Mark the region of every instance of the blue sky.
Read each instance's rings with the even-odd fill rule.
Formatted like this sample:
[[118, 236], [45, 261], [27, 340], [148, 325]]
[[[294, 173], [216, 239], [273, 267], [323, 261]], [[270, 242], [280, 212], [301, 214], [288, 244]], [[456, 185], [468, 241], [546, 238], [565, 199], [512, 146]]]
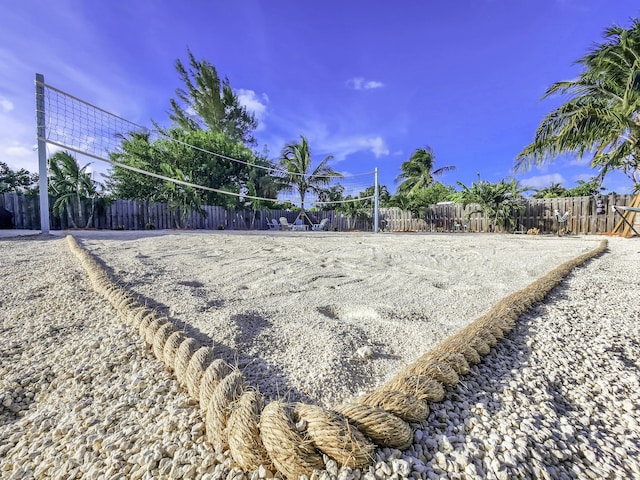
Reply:
[[[152, 119], [168, 127], [169, 100], [181, 84], [174, 67], [176, 59], [186, 60], [189, 47], [196, 57], [214, 64], [222, 76], [227, 76], [243, 102], [259, 118], [258, 149], [268, 146], [270, 159], [278, 156], [283, 145], [307, 135], [315, 159], [334, 154], [333, 168], [353, 174], [379, 168], [381, 182], [394, 191], [400, 166], [417, 147], [432, 146], [438, 166], [454, 165], [457, 169], [438, 178], [446, 184], [471, 184], [479, 175], [492, 182], [511, 176], [515, 156], [531, 141], [541, 118], [559, 102], [540, 99], [546, 88], [556, 81], [574, 78], [580, 69], [573, 63], [602, 38], [603, 29], [613, 24], [630, 25], [629, 18], [640, 16], [638, 0], [563, 0], [339, 1], [305, 2], [289, 0], [197, 1], [140, 0], [78, 1], [4, 0], [0, 6], [0, 159], [14, 169], [38, 170], [35, 147], [34, 73], [42, 73], [49, 84], [139, 124], [150, 126]], [[516, 176], [525, 185], [540, 187], [556, 181], [569, 188], [594, 175], [586, 160], [566, 158]], [[605, 179], [606, 189], [627, 194], [632, 183], [620, 174]], [[107, 168], [91, 159], [79, 158], [81, 163], [92, 162], [96, 172]]]

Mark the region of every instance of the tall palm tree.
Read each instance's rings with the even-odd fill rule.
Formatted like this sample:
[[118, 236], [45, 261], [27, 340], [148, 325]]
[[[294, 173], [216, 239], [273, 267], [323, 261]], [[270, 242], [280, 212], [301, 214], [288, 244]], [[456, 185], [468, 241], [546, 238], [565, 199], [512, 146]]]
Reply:
[[592, 153], [591, 166], [599, 170], [600, 180], [611, 170], [620, 170], [633, 181], [635, 190], [640, 190], [640, 19], [634, 19], [629, 30], [614, 25], [604, 32], [605, 41], [576, 62], [584, 67], [583, 72], [574, 80], [554, 83], [545, 93], [543, 98], [559, 95], [568, 95], [572, 98], [545, 116], [537, 130], [534, 141], [523, 149], [516, 159], [516, 170], [522, 171], [549, 161], [564, 153], [573, 153], [579, 156]]
[[331, 168], [328, 163], [333, 157], [332, 155], [326, 156], [316, 167], [312, 169], [312, 165], [311, 154], [308, 142], [305, 136], [301, 135], [301, 141], [298, 143], [292, 143], [285, 145], [279, 159], [279, 163], [283, 170], [283, 176], [284, 190], [297, 191], [300, 197], [301, 208], [304, 213], [305, 196], [309, 192], [320, 193], [333, 179], [342, 177], [343, 176]]
[[[55, 214], [61, 216], [66, 210], [69, 221], [74, 229], [79, 225], [84, 229], [91, 224], [97, 203], [100, 197], [98, 190], [98, 183], [93, 180], [87, 170], [88, 164], [80, 168], [76, 158], [66, 151], [57, 152], [49, 158], [49, 166], [50, 174], [49, 183], [50, 193], [56, 197], [52, 208]], [[88, 219], [84, 222], [84, 202], [87, 198], [91, 200], [91, 207]], [[78, 224], [74, 218], [72, 212], [75, 203], [78, 214]]]
[[397, 192], [410, 196], [420, 190], [427, 187], [433, 183], [434, 177], [442, 174], [448, 171], [455, 170], [456, 166], [447, 166], [434, 170], [435, 156], [431, 147], [427, 146], [416, 149], [409, 159], [401, 164], [401, 172], [395, 180], [397, 182], [402, 181], [398, 187]]

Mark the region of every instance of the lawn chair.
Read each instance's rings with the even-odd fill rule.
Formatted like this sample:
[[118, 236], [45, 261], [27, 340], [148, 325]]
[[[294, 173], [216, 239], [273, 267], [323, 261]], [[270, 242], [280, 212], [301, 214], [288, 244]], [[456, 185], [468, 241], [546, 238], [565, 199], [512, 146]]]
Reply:
[[267, 221], [267, 225], [269, 230], [279, 230], [280, 228], [280, 226], [277, 220], [275, 219], [271, 219]]
[[553, 212], [557, 222], [557, 232], [558, 236], [565, 234], [570, 233], [567, 226], [568, 221], [571, 211], [567, 211], [561, 216], [557, 209]]
[[327, 227], [329, 220], [328, 218], [323, 218], [320, 223], [312, 225], [312, 230], [315, 231], [323, 231], [328, 228]]
[[280, 223], [280, 229], [283, 230], [291, 230], [293, 226], [294, 225], [289, 224], [287, 218], [285, 217], [280, 217], [279, 221]]
[[634, 224], [629, 219], [629, 218], [633, 219], [633, 215], [640, 214], [640, 208], [631, 206], [620, 206], [614, 205], [612, 207], [613, 211], [621, 216], [622, 220], [627, 226], [625, 229], [625, 233], [628, 232], [628, 229], [632, 230], [635, 234], [635, 235], [640, 236], [640, 233], [634, 228]]

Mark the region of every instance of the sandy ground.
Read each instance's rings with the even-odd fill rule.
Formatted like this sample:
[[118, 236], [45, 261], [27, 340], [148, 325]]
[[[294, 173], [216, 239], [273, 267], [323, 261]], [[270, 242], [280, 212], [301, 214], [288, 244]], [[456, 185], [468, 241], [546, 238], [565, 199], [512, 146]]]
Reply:
[[[562, 262], [598, 246], [599, 237], [539, 237], [508, 235], [471, 235], [343, 234], [308, 232], [247, 233], [73, 232], [82, 245], [99, 258], [114, 277], [142, 299], [190, 330], [195, 337], [215, 344], [218, 356], [242, 368], [250, 382], [271, 398], [286, 398], [330, 406], [373, 388], [453, 332], [474, 320], [507, 294], [518, 291]], [[373, 355], [364, 359], [358, 352], [369, 346]]]
[[[123, 284], [196, 334], [215, 343], [219, 355], [242, 366], [249, 379], [271, 397], [287, 396], [331, 405], [374, 386], [454, 330], [475, 319], [506, 294], [522, 288], [563, 261], [596, 247], [603, 237], [534, 237], [503, 235], [427, 235], [290, 233], [174, 232], [72, 232]], [[606, 253], [574, 271], [543, 301], [522, 317], [516, 329], [436, 404], [426, 422], [415, 426], [414, 444], [404, 452], [380, 448], [368, 470], [340, 469], [331, 461], [313, 479], [449, 478], [490, 479], [529, 478], [640, 478], [639, 353], [640, 301], [638, 297], [640, 240], [613, 238]], [[55, 235], [0, 239], [0, 461], [0, 478], [104, 479], [129, 478], [257, 479], [271, 477], [264, 469], [242, 475], [226, 452], [206, 443], [201, 410], [105, 299], [93, 292], [84, 271], [58, 231]], [[372, 358], [358, 358], [357, 349], [372, 346]], [[0, 232], [1, 237], [22, 232]]]

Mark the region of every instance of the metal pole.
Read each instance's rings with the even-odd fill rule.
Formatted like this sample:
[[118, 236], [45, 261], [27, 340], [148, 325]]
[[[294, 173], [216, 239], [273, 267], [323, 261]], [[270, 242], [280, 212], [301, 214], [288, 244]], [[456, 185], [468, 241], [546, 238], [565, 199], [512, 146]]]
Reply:
[[378, 173], [378, 169], [376, 166], [374, 176], [374, 233], [379, 233], [379, 194]]
[[48, 188], [47, 173], [46, 142], [45, 141], [46, 136], [45, 117], [44, 75], [40, 74], [36, 74], [36, 78], [35, 82], [36, 88], [36, 108], [37, 130], [38, 161], [39, 165], [39, 189], [41, 233], [48, 234], [50, 229]]

